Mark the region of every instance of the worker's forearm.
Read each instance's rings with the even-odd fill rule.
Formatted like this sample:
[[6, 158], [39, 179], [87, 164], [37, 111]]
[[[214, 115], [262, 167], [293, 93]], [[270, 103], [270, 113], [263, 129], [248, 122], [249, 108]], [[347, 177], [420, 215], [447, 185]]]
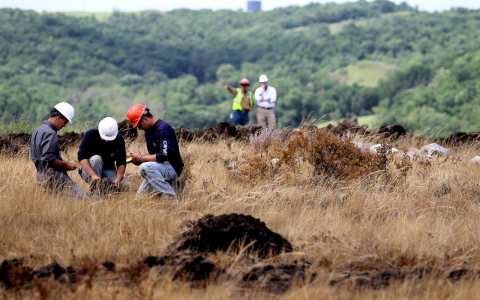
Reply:
[[93, 169], [90, 164], [89, 160], [88, 159], [84, 159], [80, 161], [80, 164], [82, 168], [85, 172], [91, 176], [98, 175]]
[[53, 167], [58, 167], [62, 168], [67, 169], [67, 163], [65, 161], [61, 160], [55, 159], [55, 161], [52, 161], [54, 162], [49, 165]]
[[126, 166], [125, 165], [121, 165], [117, 167], [117, 171], [116, 176], [118, 178], [122, 178], [125, 173]]
[[236, 89], [235, 89], [232, 87], [228, 85], [227, 84], [227, 88], [230, 93], [235, 96], [237, 92]]

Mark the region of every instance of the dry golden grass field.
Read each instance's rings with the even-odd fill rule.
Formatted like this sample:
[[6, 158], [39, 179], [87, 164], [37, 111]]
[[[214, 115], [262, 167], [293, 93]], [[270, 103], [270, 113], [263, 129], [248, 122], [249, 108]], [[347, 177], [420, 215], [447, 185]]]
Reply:
[[[299, 131], [289, 138], [281, 135], [259, 144], [231, 141], [181, 143], [181, 152], [188, 162], [185, 173], [186, 188], [174, 201], [153, 196], [135, 199], [135, 193], [141, 181], [137, 166], [127, 165], [127, 177], [133, 186], [129, 192], [80, 202], [68, 201], [46, 193], [35, 181], [35, 170], [27, 149], [14, 155], [0, 155], [0, 227], [0, 260], [4, 262], [0, 271], [0, 298], [49, 299], [278, 299], [478, 299], [480, 294], [480, 167], [470, 165], [469, 161], [480, 152], [477, 144], [449, 148], [451, 155], [447, 160], [434, 158], [430, 163], [410, 162], [356, 151], [348, 140], [343, 141], [321, 129], [317, 131]], [[175, 251], [170, 247], [193, 222], [208, 214], [216, 216], [233, 213], [249, 215], [264, 222], [269, 229], [279, 234], [291, 243], [293, 250], [263, 257], [251, 251], [252, 244], [224, 251], [201, 253]], [[428, 143], [421, 138], [409, 136], [390, 143], [397, 148], [420, 147]], [[34, 272], [53, 262], [65, 269], [63, 274]], [[127, 151], [147, 151], [141, 137], [128, 145]], [[61, 155], [66, 159], [76, 159], [77, 146], [73, 146]], [[145, 261], [150, 256], [163, 257], [163, 262], [151, 267]], [[88, 187], [74, 171], [70, 176], [87, 192]]]

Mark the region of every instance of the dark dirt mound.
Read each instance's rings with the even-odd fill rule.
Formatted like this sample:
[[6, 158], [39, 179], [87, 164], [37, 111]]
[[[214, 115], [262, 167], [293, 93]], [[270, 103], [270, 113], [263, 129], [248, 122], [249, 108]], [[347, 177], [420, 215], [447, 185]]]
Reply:
[[138, 131], [137, 128], [133, 128], [133, 125], [128, 121], [130, 120], [126, 119], [118, 123], [119, 134], [120, 134], [126, 139], [135, 140], [138, 135]]
[[243, 140], [248, 140], [249, 136], [253, 134], [262, 129], [262, 126], [255, 126], [251, 125], [245, 126], [236, 126], [226, 121], [222, 121], [210, 127], [193, 131], [188, 131], [184, 129], [180, 128], [175, 130], [177, 137], [180, 141], [188, 142], [195, 141], [206, 141], [211, 142], [219, 140], [226, 140], [230, 139]]
[[4, 285], [3, 286], [7, 288], [15, 287], [24, 285], [26, 283], [31, 281], [33, 277], [32, 274], [32, 268], [23, 265], [23, 261], [16, 259], [11, 260], [4, 260], [0, 268], [0, 286]]
[[21, 149], [22, 148], [17, 145], [12, 143], [10, 140], [0, 137], [0, 151], [3, 153], [11, 155], [18, 153]]
[[330, 285], [344, 284], [351, 285], [361, 288], [368, 288], [379, 289], [388, 286], [394, 282], [402, 282], [409, 280], [418, 281], [427, 278], [432, 277], [445, 279], [451, 282], [456, 282], [462, 279], [467, 278], [478, 279], [480, 274], [478, 271], [466, 269], [446, 270], [428, 268], [422, 268], [416, 267], [411, 269], [393, 270], [383, 270], [373, 273], [368, 272], [358, 273], [353, 272], [345, 274], [342, 278], [330, 281]]
[[447, 137], [442, 139], [437, 139], [436, 142], [440, 144], [442, 144], [456, 146], [463, 144], [472, 144], [476, 142], [480, 141], [480, 132], [467, 133], [461, 132], [457, 132], [459, 133], [454, 133]]
[[281, 294], [285, 292], [296, 282], [302, 283], [306, 280], [305, 268], [294, 265], [282, 264], [277, 266], [269, 265], [254, 267], [242, 276], [241, 288], [249, 288], [260, 289], [269, 293]]
[[78, 146], [83, 138], [84, 134], [85, 133], [76, 133], [72, 131], [70, 132], [66, 132], [58, 136], [59, 145], [62, 150], [65, 150], [73, 146]]
[[356, 117], [351, 118], [353, 119], [347, 119], [343, 121], [343, 122], [336, 126], [334, 126], [330, 124], [326, 127], [327, 130], [336, 134], [344, 134], [348, 132], [353, 133], [357, 133], [363, 135], [367, 134], [366, 135], [374, 133], [374, 131], [368, 129], [368, 126], [366, 125], [359, 126]]
[[216, 279], [237, 284], [242, 289], [252, 289], [269, 293], [281, 294], [296, 286], [302, 286], [320, 278], [317, 274], [321, 272], [329, 275], [323, 279], [331, 286], [338, 286], [347, 288], [382, 289], [396, 282], [412, 281], [417, 282], [430, 278], [434, 278], [454, 284], [462, 280], [479, 280], [480, 271], [464, 268], [451, 270], [414, 267], [410, 269], [406, 267], [394, 270], [384, 270], [365, 272], [348, 272], [334, 273], [330, 270], [321, 270], [320, 266], [310, 266], [291, 264], [267, 265], [254, 267], [243, 273], [236, 273], [227, 274], [226, 270], [217, 266], [199, 254], [188, 252], [183, 252], [165, 256], [148, 256], [139, 261], [132, 264], [117, 268], [114, 262], [108, 261], [100, 264], [92, 261], [84, 261], [81, 268], [68, 267], [64, 268], [55, 261], [36, 270], [23, 264], [23, 260], [16, 259], [4, 260], [0, 267], [0, 289], [16, 292], [20, 289], [30, 290], [33, 288], [48, 289], [50, 285], [57, 283], [72, 287], [82, 284], [91, 285], [93, 278], [100, 281], [105, 280], [122, 286], [137, 285], [148, 276], [150, 268], [155, 268], [161, 276], [188, 283], [192, 287], [204, 287]]
[[257, 253], [259, 257], [265, 258], [271, 255], [277, 255], [283, 251], [288, 252], [292, 252], [292, 245], [284, 238], [280, 234], [273, 232], [266, 227], [265, 223], [251, 216], [240, 214], [227, 214], [217, 216], [207, 215], [195, 222], [192, 222], [192, 227], [181, 235], [169, 247], [170, 250], [177, 251], [191, 250], [200, 253], [213, 253], [219, 251], [226, 251], [231, 247], [235, 248], [242, 247], [249, 245], [247, 252], [252, 253]]
[[378, 132], [380, 134], [387, 138], [391, 139], [392, 140], [397, 139], [401, 137], [406, 135], [406, 130], [403, 125], [398, 124], [394, 124], [394, 125], [385, 126], [381, 126]]
[[151, 256], [144, 258], [142, 262], [150, 268], [155, 267], [157, 268], [160, 274], [171, 274], [173, 280], [181, 280], [187, 282], [194, 283], [197, 285], [204, 285], [206, 280], [211, 279], [220, 274], [224, 270], [216, 269], [215, 264], [214, 264], [200, 255], [188, 252], [159, 257], [155, 256]]
[[8, 134], [5, 136], [7, 140], [11, 141], [12, 143], [17, 145], [21, 147], [25, 146], [29, 144], [29, 141], [30, 135], [25, 133], [20, 133], [18, 134]]

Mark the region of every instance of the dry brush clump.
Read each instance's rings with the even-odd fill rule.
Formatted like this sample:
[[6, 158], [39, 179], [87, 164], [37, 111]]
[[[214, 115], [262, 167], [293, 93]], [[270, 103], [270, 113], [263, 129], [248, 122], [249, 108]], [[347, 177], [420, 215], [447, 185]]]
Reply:
[[312, 176], [321, 176], [330, 180], [355, 179], [380, 170], [385, 170], [388, 161], [387, 154], [382, 148], [375, 154], [360, 149], [353, 142], [353, 136], [340, 136], [324, 129], [319, 129], [315, 127], [306, 127], [294, 132], [283, 132], [277, 129], [266, 129], [250, 139], [253, 150], [242, 157], [247, 161], [247, 166], [241, 171], [241, 175], [249, 181], [269, 179], [279, 174], [281, 167], [285, 166], [294, 173], [299, 170], [299, 166], [305, 163], [312, 166]]

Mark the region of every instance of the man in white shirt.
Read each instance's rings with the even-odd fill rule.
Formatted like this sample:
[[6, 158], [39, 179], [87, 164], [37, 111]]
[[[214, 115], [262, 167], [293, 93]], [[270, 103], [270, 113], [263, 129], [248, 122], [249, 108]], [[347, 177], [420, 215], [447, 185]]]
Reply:
[[274, 109], [277, 97], [276, 90], [273, 86], [268, 86], [268, 79], [266, 75], [260, 75], [259, 80], [261, 87], [257, 88], [254, 95], [257, 103], [257, 121], [260, 126], [268, 126], [272, 128], [276, 126], [276, 121]]

